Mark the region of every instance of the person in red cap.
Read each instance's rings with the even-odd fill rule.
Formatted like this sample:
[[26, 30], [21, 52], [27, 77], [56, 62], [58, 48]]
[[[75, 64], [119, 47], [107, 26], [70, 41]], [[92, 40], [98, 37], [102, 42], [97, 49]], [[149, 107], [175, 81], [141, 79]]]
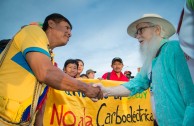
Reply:
[[117, 57], [116, 57], [114, 58], [113, 58], [111, 66], [113, 70], [111, 72], [107, 72], [101, 77], [104, 79], [110, 80], [121, 81], [129, 81], [129, 79], [122, 73], [122, 69], [124, 65], [123, 66], [123, 62], [121, 58]]

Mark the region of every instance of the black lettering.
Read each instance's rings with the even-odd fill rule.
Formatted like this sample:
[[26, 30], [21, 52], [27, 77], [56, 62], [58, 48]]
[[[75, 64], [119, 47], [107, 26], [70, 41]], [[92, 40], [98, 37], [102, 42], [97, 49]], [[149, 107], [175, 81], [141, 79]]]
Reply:
[[[132, 121], [135, 122], [137, 121], [134, 121], [138, 118], [137, 117], [135, 113], [135, 110], [132, 117]], [[136, 118], [135, 120], [133, 119]]]
[[121, 123], [128, 125], [125, 123], [133, 123], [140, 122], [151, 121], [155, 120], [153, 119], [153, 115], [154, 114], [146, 112], [149, 110], [141, 108], [140, 104], [138, 107], [139, 108], [135, 110], [134, 111], [132, 106], [129, 106], [129, 113], [127, 114], [119, 115], [119, 104], [117, 107], [115, 111], [116, 112], [108, 113], [107, 114], [107, 115], [104, 121], [104, 124], [99, 125], [99, 120], [103, 120], [98, 118], [100, 118], [100, 116], [99, 115], [102, 109], [102, 107], [107, 106], [104, 102], [100, 107], [98, 111], [97, 116], [96, 122], [97, 126], [104, 126], [106, 124], [110, 124], [108, 125], [113, 124], [113, 125], [116, 124], [123, 124]]
[[81, 92], [77, 92], [79, 97], [80, 97]]
[[143, 108], [142, 110], [139, 104], [139, 109], [138, 107], [137, 111], [139, 115], [139, 119], [136, 120], [139, 121], [144, 121], [142, 120], [141, 111], [143, 111]]
[[122, 97], [118, 96], [114, 96], [114, 99], [117, 99], [122, 100]]
[[70, 96], [72, 96], [70, 92], [71, 91], [65, 91], [66, 94]]
[[153, 114], [151, 112], [150, 121], [154, 121]]
[[102, 125], [100, 125], [98, 121], [99, 121], [99, 115], [101, 110], [103, 106], [107, 106], [106, 105], [104, 102], [100, 107], [97, 114], [96, 122], [97, 126], [104, 126], [104, 124]]
[[75, 92], [72, 92], [73, 95], [76, 96]]
[[133, 119], [133, 115], [132, 110], [133, 112], [132, 107], [133, 106], [130, 106], [130, 110], [131, 114], [130, 112], [131, 116], [131, 122], [135, 122]]
[[111, 122], [111, 114], [109, 113], [107, 113], [107, 115], [105, 119], [105, 124], [110, 124]]
[[127, 122], [131, 122], [132, 121], [128, 120], [129, 118], [130, 120], [131, 116], [130, 114], [127, 114]]
[[111, 125], [113, 122], [113, 118], [115, 114], [116, 116], [116, 113], [114, 111], [111, 116]]
[[104, 96], [104, 99], [108, 99], [108, 96]]
[[82, 91], [82, 97], [86, 97], [86, 96]]
[[125, 115], [122, 115], [122, 122], [125, 123], [126, 121], [127, 120]]
[[120, 106], [117, 106], [116, 113], [116, 124], [121, 124], [122, 123], [122, 119], [118, 114], [118, 107]]

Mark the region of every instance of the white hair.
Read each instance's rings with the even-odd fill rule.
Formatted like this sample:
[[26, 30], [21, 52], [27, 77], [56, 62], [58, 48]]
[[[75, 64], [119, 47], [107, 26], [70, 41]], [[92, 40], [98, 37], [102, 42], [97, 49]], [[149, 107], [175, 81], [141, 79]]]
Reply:
[[161, 30], [160, 35], [162, 38], [166, 38], [165, 33], [165, 29], [163, 29], [163, 27], [161, 25], [152, 23], [150, 22], [145, 22], [148, 23], [149, 26], [156, 26], [160, 27]]
[[166, 34], [165, 31], [162, 26], [158, 25], [161, 29], [160, 35], [162, 38], [166, 38], [168, 37], [164, 35]]
[[150, 72], [153, 58], [155, 58], [157, 52], [160, 47], [160, 44], [161, 38], [154, 33], [152, 39], [148, 42], [144, 42], [143, 45], [140, 45], [140, 52], [142, 59], [143, 65], [141, 69], [141, 74], [143, 74], [143, 76], [147, 76]]

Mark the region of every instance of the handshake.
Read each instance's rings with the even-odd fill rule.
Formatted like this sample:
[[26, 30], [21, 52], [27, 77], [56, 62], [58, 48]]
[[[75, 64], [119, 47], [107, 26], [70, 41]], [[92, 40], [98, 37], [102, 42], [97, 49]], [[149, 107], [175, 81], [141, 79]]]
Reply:
[[92, 101], [97, 102], [99, 100], [104, 99], [102, 98], [108, 96], [107, 93], [108, 95], [108, 90], [106, 89], [109, 89], [105, 87], [100, 83], [96, 83], [94, 84], [88, 84], [88, 87], [86, 91], [84, 92], [87, 97], [91, 98]]
[[105, 87], [100, 83], [94, 83], [96, 84], [91, 84], [87, 85], [89, 86], [86, 92], [84, 92], [87, 97], [91, 98], [92, 101], [97, 102], [99, 100], [103, 99], [103, 97], [112, 96], [118, 96], [123, 97], [121, 96], [128, 97], [130, 94], [130, 90], [129, 90], [123, 86], [122, 85], [109, 87]]

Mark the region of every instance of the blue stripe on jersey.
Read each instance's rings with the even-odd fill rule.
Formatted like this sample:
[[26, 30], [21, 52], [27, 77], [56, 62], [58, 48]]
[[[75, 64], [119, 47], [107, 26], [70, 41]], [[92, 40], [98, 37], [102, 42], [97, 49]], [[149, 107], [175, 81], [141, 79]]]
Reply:
[[20, 51], [19, 53], [18, 53], [14, 56], [13, 56], [11, 60], [13, 61], [25, 69], [29, 72], [34, 75], [31, 69], [27, 63], [24, 57]]
[[49, 58], [50, 56], [50, 54], [48, 52], [41, 48], [37, 47], [29, 47], [31, 48], [26, 48], [23, 52], [24, 57], [26, 57], [26, 54], [29, 52], [39, 52], [44, 54], [48, 56]]

